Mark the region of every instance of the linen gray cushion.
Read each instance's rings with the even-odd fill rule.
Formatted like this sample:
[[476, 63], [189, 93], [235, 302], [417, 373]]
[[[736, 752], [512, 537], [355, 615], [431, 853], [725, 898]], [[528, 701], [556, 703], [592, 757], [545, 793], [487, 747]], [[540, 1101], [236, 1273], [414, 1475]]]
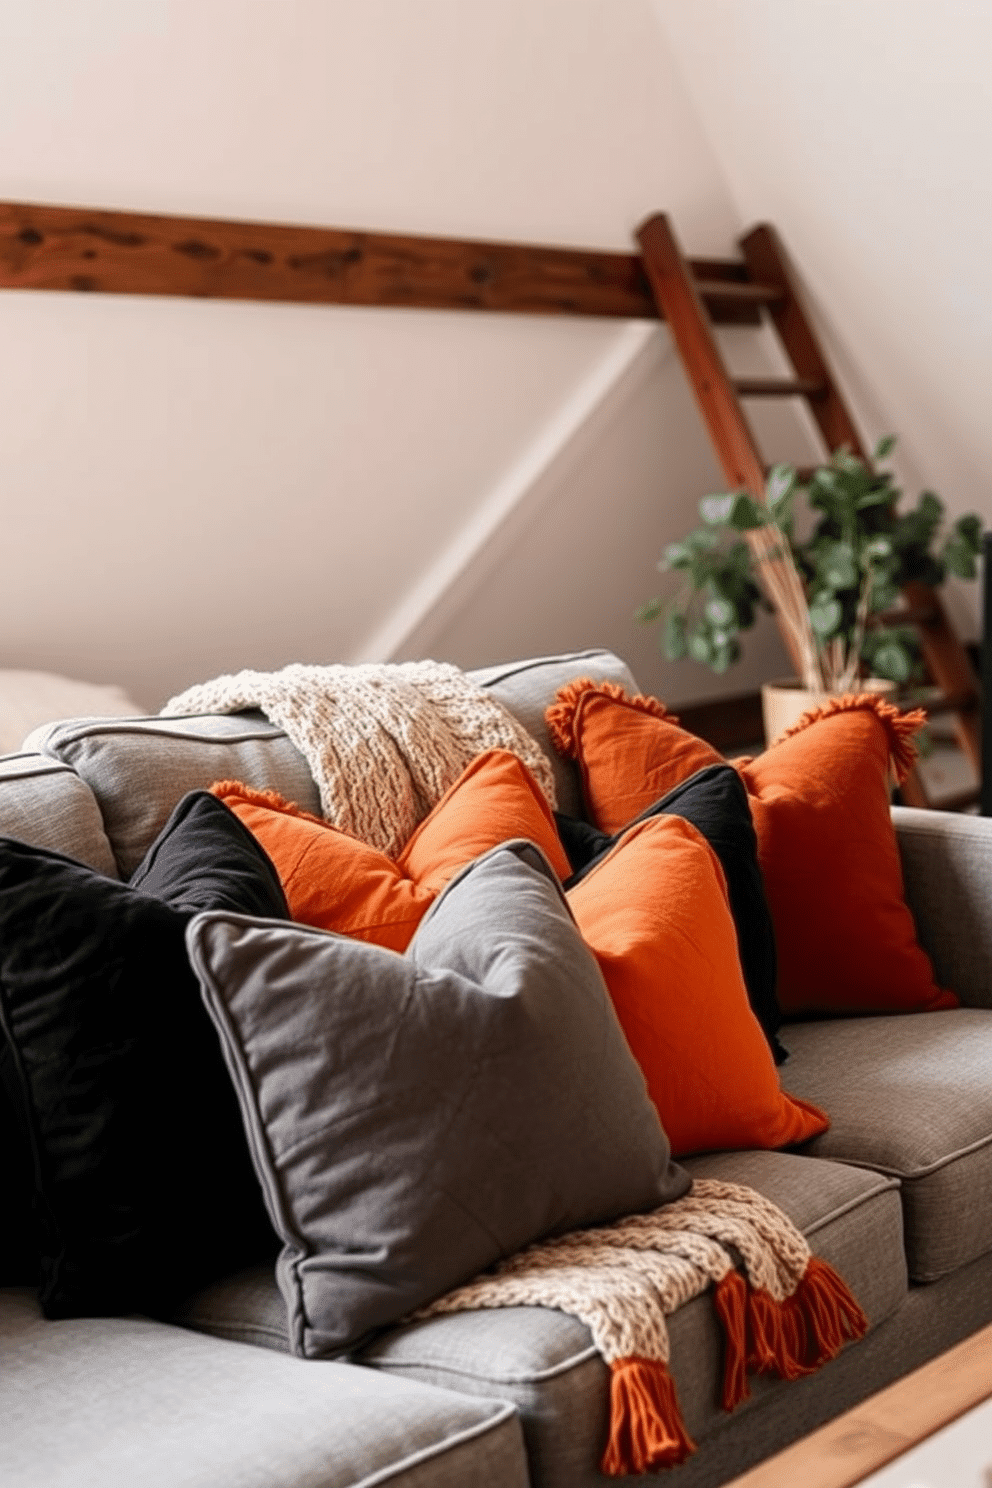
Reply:
[[323, 932], [221, 913], [195, 917], [186, 941], [237, 1088], [255, 1164], [283, 1250], [276, 1265], [294, 1352], [315, 1358], [339, 1353], [536, 1238], [657, 1206], [687, 1191], [690, 1179], [670, 1161], [668, 1143], [617, 1021], [596, 962], [583, 944], [551, 868], [535, 846], [518, 840], [485, 854], [450, 883], [425, 917], [405, 956]]
[[121, 875], [129, 879], [177, 803], [190, 790], [207, 788], [219, 779], [235, 779], [258, 789], [275, 789], [306, 810], [320, 814], [319, 794], [303, 757], [283, 732], [256, 713], [55, 724], [30, 735], [33, 749], [73, 767], [95, 795]]
[[815, 1155], [864, 1166], [900, 1179], [909, 1275], [918, 1282], [931, 1282], [992, 1248], [992, 1010], [955, 1009], [938, 1012], [793, 1024], [787, 1029], [791, 1058], [782, 1071], [783, 1085], [791, 1092], [822, 1106], [832, 1118], [830, 1128], [803, 1149]]
[[361, 1367], [337, 1363], [310, 1364], [260, 1349], [226, 1343], [138, 1317], [45, 1323], [29, 1292], [0, 1292], [0, 1420], [2, 1424], [2, 1481], [17, 1488], [267, 1488], [366, 1488], [387, 1482], [395, 1488], [459, 1488], [470, 1482], [528, 1488], [518, 1420], [511, 1405], [439, 1391], [413, 1381], [389, 1380]]
[[[513, 1400], [522, 1414], [533, 1482], [545, 1488], [576, 1488], [603, 1483], [595, 1470], [607, 1430], [609, 1378], [584, 1325], [563, 1312], [537, 1307], [463, 1313], [407, 1324], [379, 1338], [358, 1357], [384, 1371], [469, 1393]], [[762, 1151], [692, 1158], [684, 1164], [691, 1174], [748, 1184], [781, 1206], [805, 1234], [813, 1250], [839, 1269], [867, 1312], [873, 1330], [906, 1302], [907, 1290], [900, 1205], [896, 1180], [856, 1168], [788, 1153]], [[741, 1416], [786, 1398], [801, 1387], [765, 1378], [752, 1381], [753, 1400], [728, 1417], [718, 1406], [723, 1337], [715, 1319], [710, 1292], [677, 1311], [669, 1320], [673, 1371], [690, 1433], [699, 1442], [726, 1429], [739, 1430]], [[270, 1269], [258, 1268], [206, 1289], [188, 1300], [180, 1316], [187, 1325], [222, 1336], [288, 1349], [285, 1306]], [[678, 1481], [705, 1468], [706, 1451], [678, 1470]]]
[[954, 991], [966, 1006], [992, 1008], [992, 829], [992, 820], [958, 813], [897, 807], [891, 809], [902, 862], [906, 900], [914, 916], [920, 943], [932, 960], [937, 983]]
[[626, 663], [605, 648], [537, 658], [475, 670], [468, 674], [501, 701], [539, 744], [553, 764], [559, 812], [580, 818], [584, 811], [578, 774], [575, 764], [557, 754], [551, 742], [544, 715], [560, 686], [584, 677], [618, 683], [631, 693], [639, 691], [637, 684]]
[[91, 791], [72, 769], [38, 753], [21, 753], [0, 758], [0, 834], [72, 857], [92, 868], [115, 878], [119, 876], [113, 852], [104, 828], [99, 808]]

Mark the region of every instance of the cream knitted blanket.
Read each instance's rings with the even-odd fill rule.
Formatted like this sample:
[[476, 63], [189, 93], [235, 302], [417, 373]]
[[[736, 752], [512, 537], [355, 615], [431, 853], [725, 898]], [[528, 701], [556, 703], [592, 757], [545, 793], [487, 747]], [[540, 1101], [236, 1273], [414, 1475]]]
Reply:
[[243, 671], [192, 687], [168, 701], [161, 713], [170, 716], [258, 709], [283, 730], [306, 759], [319, 790], [324, 818], [396, 858], [420, 822], [478, 753], [497, 748], [514, 753], [530, 768], [552, 808], [556, 803], [551, 765], [537, 743], [499, 701], [452, 665], [425, 661], [386, 665], [290, 665], [278, 672]]
[[[867, 1319], [837, 1272], [811, 1253], [803, 1236], [779, 1208], [749, 1187], [698, 1178], [687, 1195], [656, 1211], [531, 1246], [413, 1315], [417, 1320], [469, 1309], [536, 1305], [560, 1309], [583, 1320], [611, 1373], [610, 1433], [600, 1466], [603, 1473], [616, 1476], [674, 1464], [695, 1450], [684, 1426], [668, 1367], [669, 1345], [666, 1317], [711, 1285], [726, 1341], [721, 1405], [728, 1411], [748, 1396], [747, 1371], [773, 1372], [788, 1380], [810, 1373], [867, 1330]], [[734, 1268], [739, 1257], [744, 1275]]]

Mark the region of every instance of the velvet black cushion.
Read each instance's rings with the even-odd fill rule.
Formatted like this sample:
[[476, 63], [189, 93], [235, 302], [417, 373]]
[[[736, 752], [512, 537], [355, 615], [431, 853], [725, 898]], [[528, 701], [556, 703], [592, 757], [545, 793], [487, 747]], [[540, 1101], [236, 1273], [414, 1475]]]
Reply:
[[204, 791], [182, 800], [135, 875], [141, 889], [112, 880], [65, 856], [0, 837], [0, 1014], [9, 1046], [2, 1073], [27, 1141], [32, 1165], [42, 1307], [48, 1317], [162, 1311], [187, 1292], [237, 1265], [274, 1253], [275, 1242], [248, 1153], [235, 1094], [185, 950], [185, 926], [198, 908], [237, 908], [289, 918], [273, 865], [229, 810]]
[[[737, 934], [740, 960], [750, 1004], [762, 1027], [777, 1064], [788, 1056], [777, 1036], [782, 1019], [776, 996], [777, 959], [774, 932], [758, 860], [756, 838], [745, 789], [736, 771], [727, 764], [714, 764], [702, 768], [641, 813], [637, 821], [661, 814], [680, 816], [693, 824], [712, 846], [720, 861], [727, 883], [729, 900]], [[586, 822], [556, 813], [556, 823], [573, 871], [565, 889], [577, 884], [612, 847], [621, 834], [611, 837]]]
[[19, 1113], [8, 1094], [4, 1067], [13, 1057], [8, 1041], [0, 1034], [0, 1217], [0, 1287], [30, 1285], [36, 1281], [37, 1262], [31, 1218], [32, 1200], [32, 1178], [29, 1142], [18, 1120]]

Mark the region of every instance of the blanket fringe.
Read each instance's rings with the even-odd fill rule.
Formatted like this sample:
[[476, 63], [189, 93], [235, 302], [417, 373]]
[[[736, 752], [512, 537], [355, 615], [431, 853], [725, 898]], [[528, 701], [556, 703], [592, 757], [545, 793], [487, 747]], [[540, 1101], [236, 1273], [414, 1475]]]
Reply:
[[695, 1451], [695, 1444], [686, 1432], [671, 1375], [663, 1361], [630, 1356], [611, 1363], [610, 1402], [610, 1436], [599, 1467], [603, 1475], [616, 1477], [643, 1473], [656, 1468], [680, 1463]]
[[868, 1329], [868, 1319], [839, 1275], [829, 1264], [812, 1256], [794, 1293], [779, 1304], [764, 1289], [749, 1289], [747, 1301], [747, 1365], [753, 1371], [774, 1373], [787, 1380], [793, 1380], [812, 1373], [837, 1355], [847, 1342], [862, 1338]]
[[750, 1393], [747, 1377], [748, 1348], [747, 1343], [748, 1300], [748, 1285], [741, 1273], [731, 1269], [716, 1285], [713, 1292], [713, 1306], [723, 1326], [725, 1343], [724, 1354], [724, 1369], [721, 1402], [723, 1410], [731, 1411], [749, 1397]]
[[566, 758], [577, 758], [579, 744], [575, 731], [575, 719], [582, 697], [588, 694], [598, 694], [654, 717], [662, 718], [676, 726], [679, 721], [658, 699], [644, 694], [629, 695], [620, 684], [607, 681], [597, 682], [590, 678], [582, 678], [563, 686], [556, 692], [554, 701], [545, 711], [545, 718], [555, 751]]

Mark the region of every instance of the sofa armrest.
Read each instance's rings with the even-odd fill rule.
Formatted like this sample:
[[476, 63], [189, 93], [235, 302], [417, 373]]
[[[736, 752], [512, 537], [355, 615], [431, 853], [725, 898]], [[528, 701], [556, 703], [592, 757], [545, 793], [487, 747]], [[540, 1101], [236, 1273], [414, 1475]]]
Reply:
[[955, 991], [965, 1006], [992, 1008], [992, 818], [902, 807], [891, 808], [901, 856], [907, 902], [915, 918], [920, 943], [931, 958], [939, 985]]

